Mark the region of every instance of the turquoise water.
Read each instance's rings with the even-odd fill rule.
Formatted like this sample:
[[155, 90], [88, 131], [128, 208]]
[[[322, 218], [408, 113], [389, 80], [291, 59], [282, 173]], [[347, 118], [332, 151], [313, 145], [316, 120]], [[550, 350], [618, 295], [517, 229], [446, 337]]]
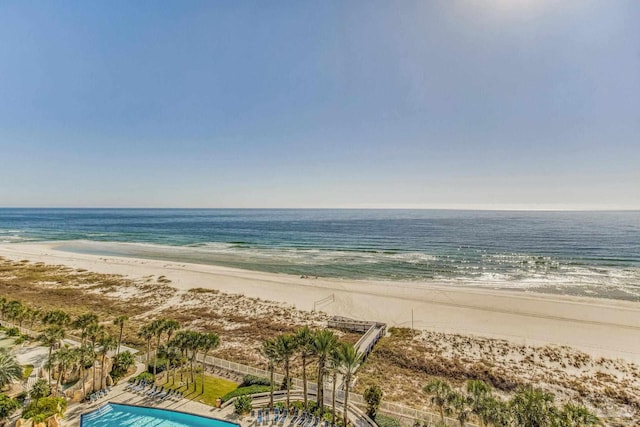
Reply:
[[106, 427], [121, 426], [144, 427], [202, 427], [206, 426], [211, 427], [239, 427], [238, 424], [231, 423], [215, 419], [179, 412], [160, 409], [109, 403], [88, 414], [83, 414], [81, 420], [81, 427]]
[[193, 209], [0, 209], [0, 242], [58, 241], [61, 250], [105, 255], [126, 256], [217, 265], [268, 272], [350, 279], [368, 279], [394, 281], [433, 282], [465, 286], [529, 290], [640, 301], [640, 211], [614, 212], [554, 212], [407, 210]]

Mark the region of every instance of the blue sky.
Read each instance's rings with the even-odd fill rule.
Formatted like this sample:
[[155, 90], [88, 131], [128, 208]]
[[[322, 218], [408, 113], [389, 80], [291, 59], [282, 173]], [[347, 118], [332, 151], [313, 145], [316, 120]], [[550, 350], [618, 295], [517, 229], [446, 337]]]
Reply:
[[640, 1], [545, 0], [240, 2], [232, 1], [0, 2], [0, 206], [227, 207], [366, 207], [567, 209], [640, 208]]

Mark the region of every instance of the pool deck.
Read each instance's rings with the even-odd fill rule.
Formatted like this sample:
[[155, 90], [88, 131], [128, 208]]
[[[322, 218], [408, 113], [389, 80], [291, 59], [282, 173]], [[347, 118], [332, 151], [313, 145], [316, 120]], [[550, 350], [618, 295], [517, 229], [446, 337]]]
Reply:
[[232, 405], [226, 408], [219, 409], [197, 402], [184, 398], [177, 401], [169, 400], [161, 402], [155, 399], [142, 395], [130, 392], [125, 389], [128, 381], [121, 381], [119, 384], [113, 387], [107, 396], [100, 399], [94, 403], [78, 403], [70, 405], [67, 410], [63, 424], [66, 427], [76, 427], [80, 426], [80, 416], [84, 413], [90, 412], [109, 402], [152, 407], [185, 412], [218, 419], [239, 424], [243, 427], [247, 427], [255, 423], [254, 419], [249, 417], [239, 418], [235, 413]]

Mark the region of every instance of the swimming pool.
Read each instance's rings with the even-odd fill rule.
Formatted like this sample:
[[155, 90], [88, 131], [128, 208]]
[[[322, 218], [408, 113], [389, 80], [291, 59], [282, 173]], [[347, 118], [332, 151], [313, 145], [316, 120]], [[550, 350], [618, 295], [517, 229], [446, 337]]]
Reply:
[[81, 415], [81, 427], [105, 427], [120, 426], [143, 427], [147, 426], [162, 427], [240, 427], [237, 424], [206, 417], [168, 410], [112, 403], [107, 404], [89, 413]]

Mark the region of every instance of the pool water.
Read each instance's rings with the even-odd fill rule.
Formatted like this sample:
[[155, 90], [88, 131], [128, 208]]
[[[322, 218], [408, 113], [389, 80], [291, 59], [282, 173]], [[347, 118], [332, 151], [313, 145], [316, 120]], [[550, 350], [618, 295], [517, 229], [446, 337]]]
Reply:
[[211, 418], [173, 411], [161, 409], [127, 405], [111, 403], [109, 403], [92, 412], [82, 415], [81, 420], [81, 427], [105, 427], [122, 426], [143, 427], [147, 426], [160, 427], [239, 427], [238, 424], [223, 421]]

